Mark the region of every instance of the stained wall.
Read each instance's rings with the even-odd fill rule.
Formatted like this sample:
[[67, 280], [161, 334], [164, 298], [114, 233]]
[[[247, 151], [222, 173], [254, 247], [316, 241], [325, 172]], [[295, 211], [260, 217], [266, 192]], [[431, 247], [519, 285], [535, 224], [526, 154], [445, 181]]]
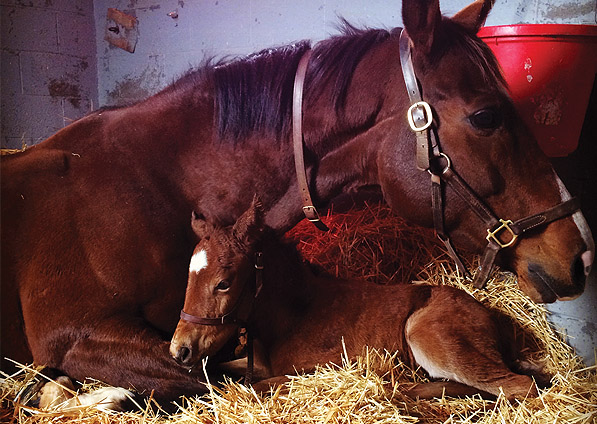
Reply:
[[94, 8], [92, 0], [0, 0], [1, 25], [0, 30], [1, 61], [0, 66], [2, 79], [0, 89], [1, 109], [1, 131], [0, 140], [2, 148], [20, 148], [23, 144], [31, 145], [43, 140], [61, 128], [98, 106], [97, 93], [97, 58], [95, 38]]

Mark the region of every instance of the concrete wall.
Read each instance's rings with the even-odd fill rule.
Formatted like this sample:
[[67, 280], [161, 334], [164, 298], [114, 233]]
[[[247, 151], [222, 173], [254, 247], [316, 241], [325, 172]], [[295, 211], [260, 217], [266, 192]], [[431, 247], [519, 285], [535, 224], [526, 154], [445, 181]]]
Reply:
[[97, 107], [97, 64], [92, 0], [0, 0], [1, 24], [1, 134], [0, 139], [2, 148], [19, 148], [24, 144], [30, 145], [43, 140], [64, 126]]
[[[1, 26], [1, 121], [0, 140], [2, 147], [18, 148], [24, 143], [31, 145], [48, 137], [65, 125], [99, 106], [124, 104], [144, 98], [169, 84], [175, 78], [206, 57], [246, 54], [269, 47], [304, 39], [320, 40], [336, 32], [335, 26], [341, 16], [355, 24], [376, 27], [393, 27], [401, 25], [401, 1], [373, 0], [303, 0], [299, 1], [247, 0], [0, 0]], [[554, 23], [595, 24], [597, 6], [594, 0], [498, 0], [488, 19], [488, 25], [523, 23]], [[117, 8], [138, 18], [138, 40], [135, 52], [130, 53], [110, 45], [104, 40], [107, 8]], [[451, 15], [467, 4], [470, 0], [445, 0], [441, 2], [444, 14]], [[176, 12], [176, 18], [169, 16], [170, 12]]]

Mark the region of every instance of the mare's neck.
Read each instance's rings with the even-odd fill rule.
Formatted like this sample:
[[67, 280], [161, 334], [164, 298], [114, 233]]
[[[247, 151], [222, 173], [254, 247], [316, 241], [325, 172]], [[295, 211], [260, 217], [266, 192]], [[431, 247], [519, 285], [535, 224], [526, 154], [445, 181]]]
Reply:
[[[397, 37], [393, 36], [366, 53], [355, 70], [349, 85], [344, 108], [338, 114], [328, 99], [330, 87], [324, 87], [321, 92], [311, 94], [305, 101], [303, 122], [304, 142], [308, 150], [306, 164], [312, 197], [316, 207], [323, 210], [335, 196], [361, 187], [379, 185], [378, 166], [378, 154], [388, 134], [397, 134], [404, 125], [404, 113], [399, 110], [407, 101], [399, 63]], [[270, 227], [287, 231], [303, 218], [293, 162], [291, 157], [287, 178], [290, 184], [282, 197], [267, 210], [266, 222]], [[289, 148], [286, 154], [293, 156]]]

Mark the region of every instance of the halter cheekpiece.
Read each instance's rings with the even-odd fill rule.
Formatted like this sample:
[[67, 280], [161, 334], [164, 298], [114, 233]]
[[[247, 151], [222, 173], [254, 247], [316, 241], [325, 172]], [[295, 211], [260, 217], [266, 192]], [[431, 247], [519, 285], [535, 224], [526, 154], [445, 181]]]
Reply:
[[[247, 362], [247, 367], [244, 380], [246, 385], [250, 385], [253, 377], [254, 363], [253, 337], [248, 328], [247, 319], [238, 317], [238, 310], [243, 300], [245, 292], [249, 284], [245, 284], [240, 295], [234, 305], [228, 312], [218, 317], [201, 317], [186, 313], [182, 309], [180, 312], [180, 319], [194, 324], [210, 326], [221, 326], [231, 324], [246, 327], [246, 332]], [[254, 294], [252, 298], [252, 304], [260, 293], [263, 286], [263, 254], [260, 250], [255, 253], [255, 278], [253, 288]]]

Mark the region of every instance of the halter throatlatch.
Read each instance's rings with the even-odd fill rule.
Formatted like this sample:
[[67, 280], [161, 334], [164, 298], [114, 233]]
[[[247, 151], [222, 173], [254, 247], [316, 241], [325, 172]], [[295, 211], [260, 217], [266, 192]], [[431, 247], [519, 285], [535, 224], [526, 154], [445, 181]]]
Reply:
[[302, 209], [307, 219], [313, 223], [317, 228], [323, 231], [328, 231], [329, 229], [321, 220], [311, 198], [305, 168], [303, 148], [302, 115], [303, 92], [304, 82], [309, 61], [313, 51], [309, 48], [303, 55], [300, 60], [295, 75], [293, 91], [292, 124], [292, 130], [294, 157], [297, 178], [301, 199], [303, 205]]
[[[251, 332], [249, 331], [247, 319], [238, 317], [238, 310], [244, 298], [245, 291], [251, 285], [245, 284], [241, 293], [235, 304], [227, 313], [217, 317], [201, 317], [189, 314], [181, 310], [180, 315], [181, 319], [190, 323], [201, 325], [214, 326], [221, 326], [231, 324], [245, 327], [247, 330], [246, 334], [247, 340], [246, 344], [247, 348], [247, 368], [245, 376], [245, 384], [250, 385], [253, 377], [254, 365], [254, 360], [253, 337]], [[259, 295], [263, 286], [263, 253], [259, 251], [255, 253], [255, 279], [253, 287], [253, 295], [251, 299], [251, 308], [255, 300]]]
[[470, 280], [471, 275], [455, 250], [445, 229], [442, 181], [452, 188], [461, 199], [465, 201], [486, 226], [487, 230], [486, 240], [488, 241], [480, 266], [473, 280], [473, 285], [478, 288], [484, 287], [491, 273], [498, 252], [502, 249], [515, 245], [519, 236], [531, 229], [554, 221], [572, 214], [580, 208], [579, 201], [574, 197], [543, 212], [515, 221], [497, 218], [481, 199], [452, 168], [449, 157], [441, 151], [433, 126], [433, 116], [431, 106], [423, 100], [414, 69], [411, 52], [411, 42], [404, 28], [400, 35], [399, 46], [401, 65], [405, 83], [411, 104], [407, 113], [409, 125], [416, 135], [416, 168], [430, 173], [432, 186], [432, 209], [435, 231], [463, 275]]

